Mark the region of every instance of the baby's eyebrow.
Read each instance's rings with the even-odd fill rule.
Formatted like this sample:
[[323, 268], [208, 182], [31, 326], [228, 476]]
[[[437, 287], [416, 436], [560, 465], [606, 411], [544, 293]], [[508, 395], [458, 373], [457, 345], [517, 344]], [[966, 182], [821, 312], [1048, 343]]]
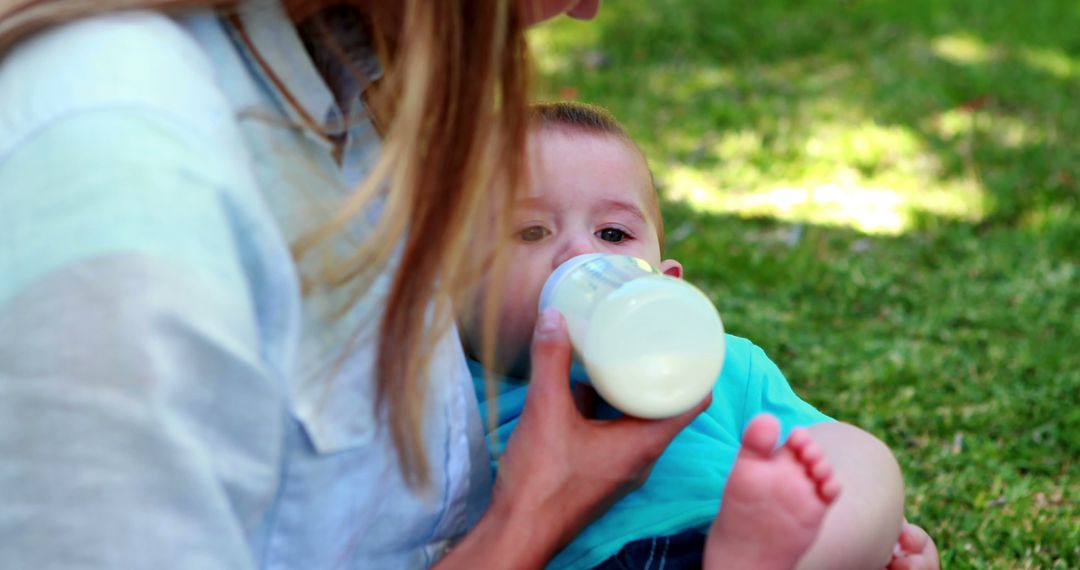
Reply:
[[611, 199], [604, 199], [599, 201], [595, 209], [599, 211], [623, 211], [637, 218], [644, 223], [648, 222], [641, 208], [634, 203], [621, 200]]

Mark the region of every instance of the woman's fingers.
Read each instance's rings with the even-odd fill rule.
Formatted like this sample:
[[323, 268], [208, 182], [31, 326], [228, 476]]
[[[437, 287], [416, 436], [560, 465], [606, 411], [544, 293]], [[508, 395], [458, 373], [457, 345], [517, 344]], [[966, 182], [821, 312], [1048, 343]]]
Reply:
[[631, 417], [624, 417], [612, 422], [612, 429], [619, 429], [621, 435], [631, 441], [637, 441], [638, 445], [648, 450], [653, 459], [663, 452], [672, 439], [710, 405], [712, 401], [711, 391], [708, 396], [691, 409], [679, 415], [663, 419], [643, 419]]
[[[576, 409], [573, 393], [569, 388], [568, 375], [572, 354], [564, 318], [557, 310], [547, 309], [539, 315], [534, 333], [531, 358], [532, 364], [530, 387], [526, 407], [541, 408], [533, 413], [550, 417], [554, 413], [561, 417], [566, 410]], [[606, 442], [624, 450], [628, 456], [641, 458], [651, 463], [666, 447], [674, 437], [710, 405], [712, 398], [711, 392], [703, 401], [683, 414], [666, 419], [654, 420], [626, 417], [587, 426], [604, 432]]]
[[[534, 406], [555, 406], [560, 410], [574, 403], [573, 393], [569, 388], [568, 374], [572, 353], [564, 318], [557, 310], [548, 308], [539, 314], [534, 332], [531, 351], [530, 395], [536, 392], [535, 397], [529, 398], [526, 403], [537, 402]], [[628, 417], [612, 422], [610, 428], [637, 433], [637, 437], [643, 437], [646, 444], [659, 444], [665, 447], [670, 440], [711, 404], [712, 398], [711, 392], [705, 399], [693, 408], [677, 416], [658, 420], [650, 420]]]
[[601, 452], [606, 456], [604, 460], [608, 465], [617, 466], [623, 474], [623, 483], [616, 496], [620, 497], [640, 486], [645, 482], [654, 464], [676, 435], [711, 403], [711, 396], [687, 412], [671, 418], [649, 420], [626, 416], [611, 421], [594, 421], [590, 427], [606, 442]]

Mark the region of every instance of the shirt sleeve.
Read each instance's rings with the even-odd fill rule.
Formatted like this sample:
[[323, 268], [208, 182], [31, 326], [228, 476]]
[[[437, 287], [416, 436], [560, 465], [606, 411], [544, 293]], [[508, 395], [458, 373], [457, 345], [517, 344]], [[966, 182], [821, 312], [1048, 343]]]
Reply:
[[284, 419], [281, 383], [263, 356], [258, 314], [261, 258], [251, 244], [259, 224], [246, 200], [254, 188], [237, 165], [238, 151], [223, 109], [177, 28], [158, 15], [130, 15], [66, 26], [20, 45], [0, 66], [0, 101], [4, 123], [0, 141], [0, 411], [0, 568], [248, 568], [255, 564], [245, 535], [259, 520], [277, 481]]
[[[762, 349], [746, 339], [728, 336], [729, 347], [728, 356], [733, 367], [739, 368], [738, 375], [745, 375], [746, 393], [741, 400], [740, 425], [745, 426], [755, 416], [762, 413], [773, 414], [781, 423], [781, 441], [785, 440], [792, 429], [796, 427], [805, 427], [833, 420], [799, 397], [778, 367], [765, 353]], [[742, 355], [733, 359], [733, 354]]]

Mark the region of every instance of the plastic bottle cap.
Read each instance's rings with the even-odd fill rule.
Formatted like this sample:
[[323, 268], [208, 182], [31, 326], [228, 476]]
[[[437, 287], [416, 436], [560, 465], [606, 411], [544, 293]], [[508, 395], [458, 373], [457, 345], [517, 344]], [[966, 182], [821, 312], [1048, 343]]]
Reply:
[[576, 256], [560, 264], [549, 276], [545, 282], [541, 291], [539, 298], [538, 307], [542, 310], [550, 306], [552, 294], [565, 275], [590, 262], [606, 255], [602, 253], [590, 253]]

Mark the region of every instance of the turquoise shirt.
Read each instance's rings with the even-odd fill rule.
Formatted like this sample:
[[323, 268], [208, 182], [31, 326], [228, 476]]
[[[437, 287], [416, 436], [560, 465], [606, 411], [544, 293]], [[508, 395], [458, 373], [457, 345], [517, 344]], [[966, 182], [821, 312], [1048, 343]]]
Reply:
[[[451, 331], [433, 354], [424, 436], [433, 485], [416, 493], [403, 482], [389, 435], [373, 412], [375, 336], [390, 277], [385, 273], [343, 319], [332, 316], [349, 291], [316, 291], [301, 296], [299, 276], [329, 256], [355, 250], [370, 226], [364, 217], [298, 267], [288, 245], [326, 220], [371, 166], [380, 145], [358, 99], [339, 105], [311, 61], [294, 26], [275, 2], [240, 5], [232, 22], [205, 11], [169, 17], [147, 11], [104, 15], [45, 30], [21, 41], [0, 57], [0, 569], [394, 569], [427, 567], [480, 516], [490, 495], [490, 471], [468, 370], [458, 338]], [[306, 115], [344, 144], [339, 163], [327, 138], [303, 120]]]
[[[796, 395], [782, 373], [760, 348], [743, 338], [727, 335], [724, 366], [713, 390], [713, 403], [675, 438], [655, 464], [648, 479], [642, 486], [619, 501], [575, 538], [547, 567], [553, 569], [576, 569], [593, 567], [617, 553], [625, 545], [641, 538], [664, 536], [691, 529], [706, 531], [719, 509], [724, 486], [737, 454], [743, 429], [756, 414], [769, 413], [779, 418], [783, 441], [794, 427], [813, 425], [831, 420]], [[511, 379], [501, 379], [496, 385], [497, 403], [496, 442], [492, 443], [492, 455], [498, 457], [523, 409], [527, 385]], [[470, 362], [478, 399], [487, 425], [483, 371], [478, 363]], [[571, 378], [584, 379], [581, 371], [576, 366]]]

